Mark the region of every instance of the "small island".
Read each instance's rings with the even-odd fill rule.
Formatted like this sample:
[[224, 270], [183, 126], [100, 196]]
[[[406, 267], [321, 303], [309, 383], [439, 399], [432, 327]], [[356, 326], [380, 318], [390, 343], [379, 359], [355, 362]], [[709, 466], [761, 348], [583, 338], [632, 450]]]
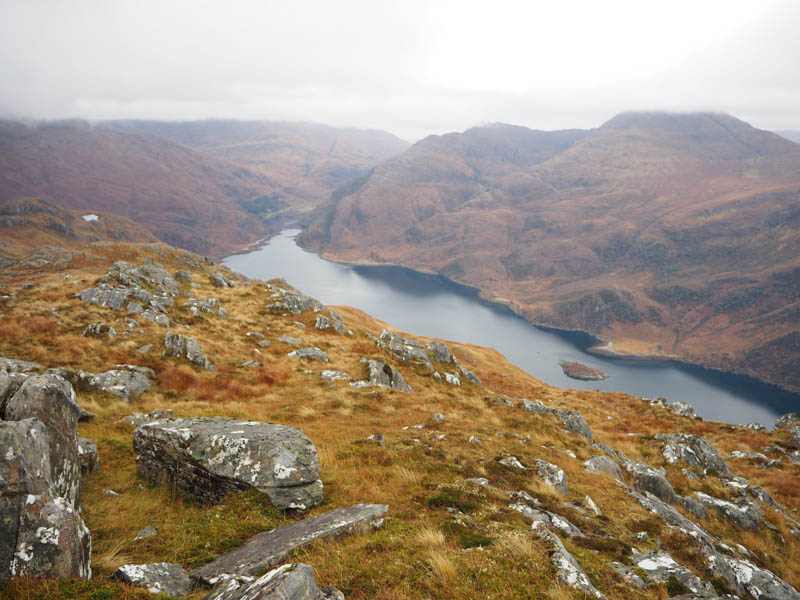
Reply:
[[560, 361], [560, 365], [564, 373], [569, 377], [576, 379], [589, 381], [602, 380], [607, 379], [609, 376], [603, 371], [599, 369], [593, 368], [578, 362]]

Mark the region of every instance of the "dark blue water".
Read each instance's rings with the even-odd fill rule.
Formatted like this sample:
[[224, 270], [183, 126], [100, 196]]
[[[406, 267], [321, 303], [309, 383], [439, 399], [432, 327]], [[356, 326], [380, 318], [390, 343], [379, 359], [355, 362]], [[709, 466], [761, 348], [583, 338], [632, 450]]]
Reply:
[[[481, 301], [475, 290], [451, 282], [443, 278], [393, 266], [348, 266], [327, 261], [298, 247], [293, 238], [300, 230], [285, 230], [258, 250], [228, 257], [223, 262], [230, 268], [247, 276], [262, 279], [282, 278], [300, 290], [325, 304], [354, 306], [408, 333], [472, 343], [497, 349], [515, 364], [545, 382], [562, 387], [622, 392], [645, 397], [663, 396], [670, 400], [690, 402], [703, 418], [733, 423], [758, 422], [771, 427], [777, 416], [800, 408], [800, 396], [750, 378], [672, 362], [654, 362], [601, 357], [589, 354], [585, 350], [593, 341], [590, 336], [577, 332], [559, 332], [535, 327], [505, 307]], [[604, 370], [610, 377], [606, 381], [584, 382], [565, 377], [559, 365], [561, 360], [576, 361]]]

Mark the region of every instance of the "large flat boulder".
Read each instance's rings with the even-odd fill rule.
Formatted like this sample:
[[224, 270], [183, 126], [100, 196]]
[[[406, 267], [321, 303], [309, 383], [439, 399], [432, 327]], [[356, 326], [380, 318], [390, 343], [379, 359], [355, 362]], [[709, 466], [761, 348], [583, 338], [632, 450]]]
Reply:
[[35, 375], [26, 379], [15, 394], [6, 402], [4, 418], [9, 421], [19, 421], [33, 417], [43, 424], [47, 432], [51, 470], [49, 479], [55, 487], [55, 495], [65, 498], [74, 509], [80, 506], [81, 474], [78, 446], [77, 426], [81, 411], [77, 403], [72, 385], [57, 375]]
[[154, 594], [165, 594], [176, 597], [182, 597], [188, 595], [194, 587], [191, 579], [184, 569], [177, 563], [160, 563], [136, 564], [127, 564], [118, 568], [113, 575], [114, 578], [137, 587], [145, 589]]
[[204, 600], [344, 600], [344, 595], [334, 587], [319, 589], [316, 583], [313, 566], [304, 564], [285, 564], [265, 574], [254, 581], [249, 578], [232, 578], [227, 580], [210, 593]]
[[260, 575], [272, 566], [282, 561], [292, 551], [318, 540], [338, 537], [342, 535], [361, 532], [381, 526], [389, 506], [378, 504], [359, 504], [354, 506], [339, 509], [259, 534], [246, 544], [191, 572], [193, 578], [207, 585], [213, 585], [226, 575]]
[[273, 504], [281, 509], [294, 508], [303, 510], [318, 504], [322, 499], [322, 487], [318, 457], [314, 445], [299, 429], [272, 423], [233, 420], [224, 418], [187, 418], [160, 420], [140, 425], [134, 433], [134, 447], [139, 474], [154, 483], [172, 482], [186, 495], [202, 503], [216, 503], [228, 493], [253, 488], [267, 494]]

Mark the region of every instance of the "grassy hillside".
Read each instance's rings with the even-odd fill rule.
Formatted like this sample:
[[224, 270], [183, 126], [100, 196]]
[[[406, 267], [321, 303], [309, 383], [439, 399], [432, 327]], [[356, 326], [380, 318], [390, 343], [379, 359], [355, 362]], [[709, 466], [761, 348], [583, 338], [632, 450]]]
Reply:
[[[556, 417], [522, 410], [519, 399], [539, 400], [548, 407], [580, 410], [598, 441], [665, 470], [680, 494], [702, 491], [724, 499], [736, 496], [714, 476], [691, 480], [680, 466], [666, 463], [653, 434], [668, 432], [699, 433], [713, 442], [724, 457], [734, 450], [757, 451], [769, 444], [786, 444], [785, 432], [758, 431], [686, 418], [628, 395], [551, 388], [522, 371], [491, 349], [447, 341], [462, 365], [478, 374], [486, 388], [465, 381], [461, 387], [436, 382], [425, 368], [401, 361], [374, 340], [387, 325], [351, 307], [335, 307], [353, 336], [315, 329], [315, 312], [284, 315], [267, 309], [276, 287], [288, 288], [286, 281], [243, 281], [238, 288], [214, 288], [209, 275], [219, 269], [186, 252], [158, 244], [94, 243], [60, 263], [57, 256], [35, 268], [19, 263], [0, 270], [4, 293], [17, 296], [0, 307], [0, 355], [97, 373], [124, 362], [154, 369], [153, 387], [130, 404], [108, 393], [78, 388], [78, 402], [98, 417], [80, 425], [80, 435], [97, 441], [101, 470], [85, 477], [83, 517], [92, 533], [94, 578], [89, 582], [16, 579], [3, 593], [12, 599], [147, 598], [149, 594], [109, 580], [111, 572], [125, 562], [171, 561], [193, 568], [240, 544], [257, 532], [302, 518], [297, 512], [278, 513], [256, 492], [238, 493], [211, 507], [187, 502], [169, 486], [151, 486], [137, 477], [132, 444], [133, 427], [118, 421], [126, 414], [172, 408], [177, 416], [225, 416], [299, 426], [318, 449], [326, 500], [309, 515], [360, 502], [388, 503], [391, 509], [383, 527], [374, 532], [313, 545], [290, 558], [314, 565], [320, 585], [335, 584], [349, 600], [432, 598], [577, 598], [570, 588], [557, 581], [548, 546], [531, 531], [531, 523], [509, 507], [509, 492], [523, 490], [582, 529], [586, 537], [565, 539], [566, 546], [599, 589], [609, 598], [665, 598], [681, 588], [670, 582], [637, 589], [608, 566], [610, 561], [628, 562], [634, 548], [645, 553], [660, 547], [704, 578], [708, 577], [694, 541], [640, 506], [610, 475], [587, 473], [582, 461], [601, 453], [583, 437], [566, 431]], [[195, 337], [217, 370], [209, 372], [162, 354], [165, 329], [149, 321], [127, 326], [123, 312], [81, 303], [75, 292], [93, 285], [118, 259], [141, 264], [146, 258], [158, 261], [170, 271], [188, 269], [195, 284], [181, 282], [181, 292], [220, 299], [229, 317], [187, 311], [183, 294], [168, 312], [172, 331]], [[701, 520], [678, 508], [728, 544], [745, 546], [752, 560], [800, 588], [800, 540], [791, 533], [791, 523], [764, 504], [766, 524], [756, 531], [740, 530], [713, 512]], [[792, 514], [800, 507], [799, 468], [788, 461], [767, 470], [744, 458], [728, 460], [734, 472], [762, 486]], [[365, 375], [361, 357], [380, 359], [397, 367], [416, 392], [410, 394], [322, 381], [321, 369], [339, 369], [360, 380]], [[527, 466], [542, 458], [564, 469], [570, 490], [564, 497], [530, 471], [519, 471], [498, 462], [510, 453]], [[296, 347], [277, 340], [282, 336], [294, 336], [329, 353], [330, 363], [299, 362], [286, 355]], [[113, 339], [81, 336], [87, 324], [102, 321], [120, 331]], [[155, 525], [160, 535], [134, 542], [137, 530]], [[378, 433], [385, 435], [385, 448], [365, 438]], [[262, 348], [250, 331], [262, 333], [271, 344]], [[599, 506], [600, 517], [590, 511], [587, 495]], [[486, 477], [487, 487], [467, 480]], [[651, 535], [643, 542], [635, 534], [644, 530]], [[432, 418], [434, 412], [446, 416], [440, 423]], [[202, 598], [206, 592], [198, 590], [190, 598]], [[239, 366], [254, 359], [256, 366]]]

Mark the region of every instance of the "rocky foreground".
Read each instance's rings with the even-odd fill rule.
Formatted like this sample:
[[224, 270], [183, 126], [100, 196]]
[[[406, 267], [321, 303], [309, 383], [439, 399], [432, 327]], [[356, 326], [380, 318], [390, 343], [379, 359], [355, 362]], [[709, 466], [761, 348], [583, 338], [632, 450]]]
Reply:
[[716, 598], [800, 599], [800, 501], [800, 418], [787, 414], [773, 429], [702, 422], [687, 404], [596, 392], [567, 391], [543, 385], [488, 349], [402, 335], [352, 308], [327, 308], [281, 281], [248, 281], [187, 253], [160, 246], [96, 244], [79, 256], [52, 249], [4, 266], [0, 330], [0, 592], [16, 598], [124, 597], [143, 598], [156, 593], [207, 600], [474, 597]]

